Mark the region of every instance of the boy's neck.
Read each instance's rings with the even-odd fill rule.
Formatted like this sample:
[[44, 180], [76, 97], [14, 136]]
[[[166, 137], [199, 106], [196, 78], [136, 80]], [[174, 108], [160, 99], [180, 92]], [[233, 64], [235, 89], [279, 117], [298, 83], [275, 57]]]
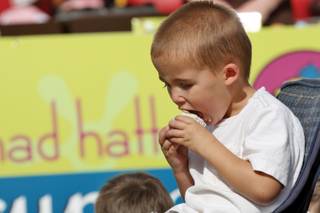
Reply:
[[232, 96], [232, 100], [228, 110], [224, 117], [225, 118], [231, 117], [237, 115], [245, 106], [250, 98], [255, 93], [255, 89], [247, 82], [239, 82], [236, 84], [231, 88], [230, 87], [230, 92]]

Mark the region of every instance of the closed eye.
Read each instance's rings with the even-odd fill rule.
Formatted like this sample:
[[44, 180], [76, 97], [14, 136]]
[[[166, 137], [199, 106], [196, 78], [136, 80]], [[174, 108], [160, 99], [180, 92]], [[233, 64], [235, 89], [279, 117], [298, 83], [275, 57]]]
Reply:
[[195, 84], [184, 82], [180, 82], [179, 85], [179, 87], [185, 90], [189, 89]]

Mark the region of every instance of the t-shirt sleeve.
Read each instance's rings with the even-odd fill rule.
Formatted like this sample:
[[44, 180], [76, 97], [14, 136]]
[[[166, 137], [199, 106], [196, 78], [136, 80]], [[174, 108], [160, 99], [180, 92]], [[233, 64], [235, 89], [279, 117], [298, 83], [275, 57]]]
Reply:
[[289, 124], [287, 114], [284, 110], [271, 108], [267, 108], [257, 113], [253, 121], [248, 123], [247, 133], [248, 135], [244, 141], [243, 152], [243, 158], [249, 161], [255, 171], [262, 172], [271, 176], [278, 180], [282, 185], [286, 186], [290, 177], [291, 159], [289, 135], [290, 129], [290, 121]]

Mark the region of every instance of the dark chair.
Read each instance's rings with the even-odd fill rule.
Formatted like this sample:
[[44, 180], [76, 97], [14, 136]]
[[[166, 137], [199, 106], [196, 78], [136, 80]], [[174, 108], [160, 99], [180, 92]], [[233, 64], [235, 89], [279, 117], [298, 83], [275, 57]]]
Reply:
[[278, 96], [278, 99], [288, 106], [299, 119], [303, 127], [305, 133], [306, 143], [304, 161], [302, 169], [293, 189], [289, 196], [274, 212], [277, 213], [281, 212], [296, 213], [303, 213], [307, 212], [310, 201], [312, 197], [313, 191], [320, 173], [320, 79], [298, 79], [300, 80], [290, 81], [283, 85]]

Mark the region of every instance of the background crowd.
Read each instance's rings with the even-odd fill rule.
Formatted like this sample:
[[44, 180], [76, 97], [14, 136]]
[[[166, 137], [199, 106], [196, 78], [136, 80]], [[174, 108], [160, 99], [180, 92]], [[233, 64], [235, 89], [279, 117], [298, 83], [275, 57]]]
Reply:
[[[123, 14], [130, 13], [130, 11], [135, 10], [137, 15], [142, 14], [148, 8], [154, 12], [152, 13], [145, 14], [146, 16], [155, 15], [166, 15], [178, 8], [183, 4], [187, 2], [186, 0], [0, 0], [0, 25], [28, 24], [45, 23], [54, 20], [62, 14], [71, 13], [76, 11], [84, 12], [80, 15], [86, 16], [86, 14], [96, 12], [98, 15], [102, 11], [117, 11]], [[261, 12], [264, 25], [279, 24], [293, 24], [300, 20], [309, 21], [314, 20], [314, 18], [320, 15], [320, 0], [270, 0], [266, 1], [254, 0], [215, 0], [218, 2], [233, 6], [238, 12], [253, 11]]]

